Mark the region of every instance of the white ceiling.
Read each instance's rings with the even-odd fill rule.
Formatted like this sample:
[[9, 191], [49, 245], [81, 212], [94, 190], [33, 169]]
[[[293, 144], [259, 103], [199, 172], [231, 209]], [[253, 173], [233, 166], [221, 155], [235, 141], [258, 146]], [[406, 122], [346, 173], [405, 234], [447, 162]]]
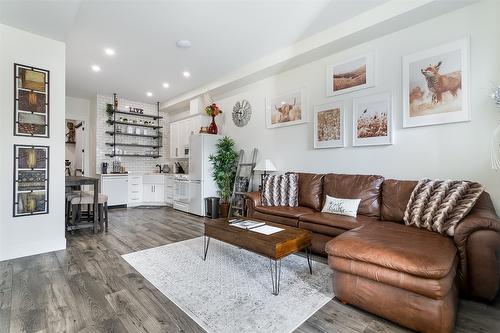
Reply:
[[[90, 98], [97, 93], [108, 94], [115, 92], [120, 96], [139, 101], [164, 101], [204, 85], [257, 59], [351, 18], [386, 2], [386, 0], [280, 0], [229, 1], [189, 0], [166, 1], [130, 0], [126, 1], [94, 0], [70, 1], [0, 0], [0, 22], [67, 43], [67, 70], [66, 74], [67, 96]], [[189, 50], [177, 49], [174, 42], [179, 39], [190, 39], [193, 45]], [[113, 57], [106, 56], [103, 50], [107, 47], [114, 48], [117, 54]], [[103, 70], [95, 74], [90, 68], [95, 63]], [[193, 74], [187, 79], [181, 75], [185, 69]], [[169, 89], [162, 88], [163, 81], [171, 84]], [[146, 91], [152, 91], [153, 97], [146, 97]]]

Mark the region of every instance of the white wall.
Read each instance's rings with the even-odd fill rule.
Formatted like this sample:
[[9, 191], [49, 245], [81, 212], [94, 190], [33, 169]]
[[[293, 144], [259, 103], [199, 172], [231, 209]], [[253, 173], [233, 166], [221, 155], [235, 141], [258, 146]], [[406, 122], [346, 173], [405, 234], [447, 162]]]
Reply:
[[[85, 175], [90, 175], [90, 166], [95, 164], [90, 164], [90, 159], [91, 145], [95, 145], [95, 137], [91, 137], [90, 132], [90, 100], [66, 96], [65, 119], [77, 120], [75, 124], [79, 122], [84, 122], [85, 130], [86, 131], [85, 138], [85, 145], [84, 143], [85, 154], [84, 169]], [[66, 147], [67, 154], [69, 149], [73, 148], [73, 155], [74, 153], [74, 145], [67, 145], [71, 147]], [[74, 168], [74, 165], [71, 166]]]
[[[3, 260], [57, 250], [64, 249], [66, 245], [64, 226], [64, 179], [65, 99], [65, 44], [0, 24], [0, 96], [0, 109], [3, 115], [0, 123], [2, 164], [0, 163], [0, 225], [0, 260]], [[50, 138], [34, 138], [13, 136], [13, 66], [14, 62], [50, 70]], [[50, 146], [49, 197], [49, 214], [44, 215], [12, 218], [13, 196], [12, 192], [13, 184], [13, 144], [37, 144]]]
[[[216, 120], [224, 124], [223, 133], [235, 138], [239, 146], [249, 152], [255, 146], [260, 150], [259, 159], [270, 158], [281, 171], [295, 170], [299, 171], [374, 174], [380, 174], [388, 178], [409, 179], [431, 178], [476, 180], [484, 184], [493, 197], [496, 207], [500, 210], [500, 174], [490, 168], [490, 137], [500, 118], [500, 111], [489, 97], [494, 82], [500, 83], [500, 25], [499, 21], [500, 1], [484, 1], [369, 42], [258, 82], [230, 93], [216, 100], [224, 111], [223, 117]], [[472, 121], [463, 123], [402, 129], [402, 56], [465, 37], [469, 35], [471, 42], [471, 99]], [[313, 123], [274, 129], [265, 129], [265, 97], [303, 86], [308, 86], [308, 114], [312, 121], [313, 106], [335, 101], [345, 101], [347, 106], [346, 112], [347, 148], [313, 150]], [[352, 98], [392, 90], [394, 101], [395, 144], [390, 146], [364, 147], [352, 147]], [[376, 52], [376, 67], [377, 83], [376, 87], [333, 98], [325, 98], [325, 69], [327, 65], [351, 58], [372, 50]], [[247, 127], [239, 128], [232, 123], [231, 113], [234, 102], [245, 98], [252, 104], [252, 117]]]

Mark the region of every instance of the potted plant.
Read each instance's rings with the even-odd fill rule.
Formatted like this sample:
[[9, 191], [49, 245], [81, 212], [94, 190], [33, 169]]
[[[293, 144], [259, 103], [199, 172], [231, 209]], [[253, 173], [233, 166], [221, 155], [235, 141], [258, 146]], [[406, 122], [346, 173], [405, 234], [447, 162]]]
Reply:
[[235, 141], [231, 138], [226, 136], [218, 140], [216, 153], [209, 156], [209, 160], [211, 163], [213, 168], [212, 175], [218, 188], [218, 193], [221, 199], [220, 204], [220, 215], [223, 217], [228, 217], [229, 209], [229, 201], [231, 197], [237, 167], [238, 153], [235, 148]]
[[111, 121], [112, 117], [113, 117], [114, 109], [112, 104], [106, 104], [106, 112], [108, 116], [108, 120]]
[[212, 121], [209, 126], [208, 129], [208, 133], [213, 134], [217, 134], [218, 130], [217, 126], [215, 122], [215, 117], [220, 114], [223, 113], [221, 109], [215, 104], [217, 103], [212, 103], [212, 104], [205, 107], [205, 111], [207, 115], [212, 117]]

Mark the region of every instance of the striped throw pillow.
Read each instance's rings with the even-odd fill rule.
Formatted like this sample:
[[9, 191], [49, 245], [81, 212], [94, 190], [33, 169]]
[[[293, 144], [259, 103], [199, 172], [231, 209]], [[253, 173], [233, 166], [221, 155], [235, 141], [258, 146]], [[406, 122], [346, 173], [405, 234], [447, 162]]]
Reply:
[[262, 206], [285, 206], [294, 207], [298, 206], [298, 175], [294, 173], [289, 173], [285, 175], [271, 175], [267, 176], [264, 182], [261, 197]]

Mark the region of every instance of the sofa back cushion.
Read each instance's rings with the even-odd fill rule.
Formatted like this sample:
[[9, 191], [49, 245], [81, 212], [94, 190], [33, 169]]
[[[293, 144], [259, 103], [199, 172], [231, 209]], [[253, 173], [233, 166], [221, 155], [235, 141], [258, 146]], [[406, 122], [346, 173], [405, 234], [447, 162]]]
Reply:
[[299, 201], [299, 206], [308, 207], [320, 211], [322, 206], [322, 196], [323, 180], [324, 174], [302, 173], [298, 173]]
[[418, 182], [409, 180], [404, 180], [386, 179], [382, 185], [382, 193], [381, 220], [403, 223], [404, 214], [411, 194]]
[[360, 199], [361, 201], [358, 210], [358, 214], [373, 217], [380, 217], [380, 206], [381, 186], [384, 179], [382, 176], [374, 175], [358, 175], [336, 174], [328, 174], [324, 176], [323, 185], [323, 199], [327, 195], [338, 198], [353, 199]]

